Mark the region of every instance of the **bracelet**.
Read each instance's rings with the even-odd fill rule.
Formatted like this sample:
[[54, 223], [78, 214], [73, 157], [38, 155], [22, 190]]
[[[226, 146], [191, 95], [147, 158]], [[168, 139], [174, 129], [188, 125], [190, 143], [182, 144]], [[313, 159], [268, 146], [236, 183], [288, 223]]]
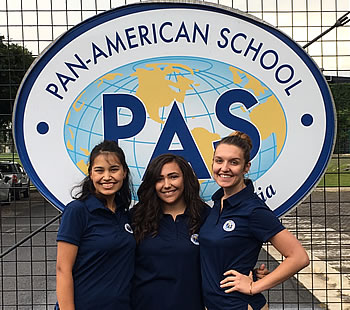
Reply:
[[252, 297], [253, 296], [252, 289], [253, 281], [251, 281], [250, 284], [250, 289], [249, 293]]

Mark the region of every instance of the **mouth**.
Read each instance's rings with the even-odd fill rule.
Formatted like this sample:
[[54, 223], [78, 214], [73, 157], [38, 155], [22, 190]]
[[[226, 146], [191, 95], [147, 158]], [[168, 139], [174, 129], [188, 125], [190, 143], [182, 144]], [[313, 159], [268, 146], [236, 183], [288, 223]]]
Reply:
[[110, 189], [117, 183], [113, 182], [108, 182], [110, 183], [98, 183], [105, 189]]
[[227, 174], [219, 174], [217, 175], [221, 178], [225, 178], [223, 179], [227, 178], [231, 178], [234, 176]]
[[170, 191], [166, 191], [160, 192], [165, 196], [171, 196], [174, 192], [175, 194], [176, 190], [172, 190]]

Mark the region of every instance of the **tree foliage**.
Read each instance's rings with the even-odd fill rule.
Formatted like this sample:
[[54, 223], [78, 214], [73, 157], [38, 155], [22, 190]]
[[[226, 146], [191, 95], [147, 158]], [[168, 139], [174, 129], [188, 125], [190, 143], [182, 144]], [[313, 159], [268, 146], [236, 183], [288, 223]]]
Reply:
[[27, 70], [33, 61], [34, 58], [31, 52], [26, 48], [17, 44], [11, 43], [4, 43], [4, 36], [0, 36], [0, 147], [1, 145], [0, 152], [2, 152], [8, 148], [13, 151], [12, 129], [11, 131], [12, 123], [12, 116], [15, 98], [21, 82]]
[[336, 83], [329, 85], [332, 93], [336, 108], [337, 114], [337, 139], [335, 149], [335, 153], [350, 153], [350, 83]]
[[[32, 53], [26, 48], [17, 44], [4, 42], [4, 37], [0, 35], [0, 143], [8, 142], [8, 138], [11, 134], [11, 124], [14, 101], [21, 82], [26, 72], [34, 60]], [[329, 85], [334, 99], [337, 113], [337, 140], [335, 150], [336, 153], [350, 153], [350, 83], [335, 83]]]
[[18, 88], [27, 70], [33, 61], [34, 58], [31, 52], [26, 48], [17, 44], [10, 43], [8, 44], [4, 43], [4, 37], [0, 35], [0, 128], [7, 127], [11, 121], [14, 102]]

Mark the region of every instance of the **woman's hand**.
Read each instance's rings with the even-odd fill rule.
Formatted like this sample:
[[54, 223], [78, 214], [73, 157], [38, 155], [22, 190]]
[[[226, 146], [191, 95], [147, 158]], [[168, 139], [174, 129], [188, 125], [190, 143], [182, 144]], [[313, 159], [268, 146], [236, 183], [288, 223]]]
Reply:
[[226, 289], [224, 293], [230, 293], [234, 291], [237, 291], [246, 294], [251, 295], [252, 293], [252, 287], [253, 281], [252, 272], [250, 272], [249, 276], [244, 275], [234, 270], [229, 270], [224, 273], [225, 274], [223, 275], [227, 277], [220, 282], [220, 287]]
[[268, 274], [270, 273], [268, 269], [267, 269], [265, 264], [261, 264], [258, 268], [254, 269], [255, 274], [258, 280], [262, 279], [263, 278]]

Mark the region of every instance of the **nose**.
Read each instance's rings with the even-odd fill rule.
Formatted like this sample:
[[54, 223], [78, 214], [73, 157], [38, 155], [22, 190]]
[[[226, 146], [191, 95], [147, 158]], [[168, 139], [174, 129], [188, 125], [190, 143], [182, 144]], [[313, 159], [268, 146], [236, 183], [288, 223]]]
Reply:
[[229, 169], [229, 163], [226, 161], [222, 163], [221, 170], [224, 171], [228, 171]]
[[103, 175], [103, 179], [106, 180], [110, 180], [111, 178], [110, 172], [107, 170], [106, 170]]
[[171, 183], [169, 178], [165, 178], [164, 181], [164, 188], [167, 188], [171, 187]]

